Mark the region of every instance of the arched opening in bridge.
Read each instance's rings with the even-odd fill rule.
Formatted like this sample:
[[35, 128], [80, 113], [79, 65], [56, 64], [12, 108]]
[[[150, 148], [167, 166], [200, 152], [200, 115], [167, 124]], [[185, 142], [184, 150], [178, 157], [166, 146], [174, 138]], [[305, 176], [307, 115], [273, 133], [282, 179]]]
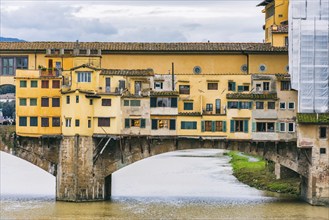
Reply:
[[219, 198], [228, 197], [232, 199], [243, 197], [259, 198], [263, 196], [263, 192], [250, 187], [239, 182], [232, 174], [232, 169], [229, 163], [230, 157], [224, 155], [225, 150], [215, 149], [194, 149], [188, 150], [176, 151], [155, 156], [136, 162], [115, 172], [106, 178], [106, 187], [105, 191], [109, 193], [110, 181], [112, 178], [112, 198], [123, 197], [169, 197], [173, 198], [182, 197], [208, 197]]
[[47, 196], [55, 198], [55, 194], [56, 180], [55, 176], [50, 174], [38, 167], [24, 160], [4, 152], [0, 152], [0, 179], [1, 183], [0, 192], [2, 196], [8, 195], [21, 196], [25, 195], [34, 196]]
[[16, 93], [15, 88], [15, 86], [10, 84], [2, 84], [4, 85], [0, 85], [0, 95], [9, 94], [14, 94]]

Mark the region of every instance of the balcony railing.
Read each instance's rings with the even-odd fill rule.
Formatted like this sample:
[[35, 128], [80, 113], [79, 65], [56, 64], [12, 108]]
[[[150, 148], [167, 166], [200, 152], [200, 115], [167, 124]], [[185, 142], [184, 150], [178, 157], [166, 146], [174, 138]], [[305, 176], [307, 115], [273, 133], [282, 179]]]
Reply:
[[55, 69], [40, 69], [40, 76], [47, 76], [54, 77], [58, 77], [62, 75], [62, 71], [63, 70], [59, 69], [53, 68]]

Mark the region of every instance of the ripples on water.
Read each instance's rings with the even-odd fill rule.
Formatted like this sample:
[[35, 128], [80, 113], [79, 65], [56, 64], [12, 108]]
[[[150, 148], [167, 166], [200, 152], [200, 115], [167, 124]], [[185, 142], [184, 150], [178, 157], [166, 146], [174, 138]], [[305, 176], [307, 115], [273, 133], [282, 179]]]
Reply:
[[201, 150], [173, 152], [174, 153], [160, 155], [137, 163], [133, 166], [128, 167], [113, 174], [113, 195], [111, 201], [102, 202], [80, 203], [54, 202], [54, 196], [27, 196], [1, 195], [1, 219], [295, 219], [301, 220], [308, 219], [329, 220], [329, 209], [324, 207], [314, 207], [294, 198], [272, 194], [257, 190], [240, 183], [231, 175], [232, 171], [228, 157], [222, 155], [223, 150], [206, 150]]

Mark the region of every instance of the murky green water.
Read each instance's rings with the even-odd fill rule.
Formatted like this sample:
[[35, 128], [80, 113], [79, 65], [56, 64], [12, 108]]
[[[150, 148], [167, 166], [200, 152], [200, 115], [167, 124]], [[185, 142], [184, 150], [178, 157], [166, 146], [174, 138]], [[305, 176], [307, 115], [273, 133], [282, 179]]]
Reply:
[[287, 197], [256, 190], [238, 182], [232, 175], [232, 170], [228, 162], [229, 158], [222, 155], [222, 150], [203, 150], [183, 151], [166, 154], [151, 158], [121, 170], [113, 174], [113, 196], [112, 201], [87, 203], [75, 203], [57, 202], [51, 197], [45, 197], [1, 196], [1, 219], [296, 219], [301, 220], [308, 219], [329, 220], [329, 208], [323, 207], [314, 207], [295, 198]]

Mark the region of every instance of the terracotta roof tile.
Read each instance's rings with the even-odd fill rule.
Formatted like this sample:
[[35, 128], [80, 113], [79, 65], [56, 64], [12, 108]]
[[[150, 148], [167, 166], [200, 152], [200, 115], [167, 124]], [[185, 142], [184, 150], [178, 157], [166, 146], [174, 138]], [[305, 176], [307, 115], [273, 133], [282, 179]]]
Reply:
[[75, 42], [0, 42], [0, 50], [35, 50], [58, 49], [66, 49], [71, 50], [75, 48], [84, 49], [100, 49], [104, 51], [113, 52], [138, 52], [136, 51], [145, 52], [222, 52], [229, 51], [227, 52], [238, 51], [257, 51], [262, 52], [281, 51], [286, 52], [288, 47], [272, 47], [270, 43], [147, 43], [117, 42], [79, 42], [78, 44]]

